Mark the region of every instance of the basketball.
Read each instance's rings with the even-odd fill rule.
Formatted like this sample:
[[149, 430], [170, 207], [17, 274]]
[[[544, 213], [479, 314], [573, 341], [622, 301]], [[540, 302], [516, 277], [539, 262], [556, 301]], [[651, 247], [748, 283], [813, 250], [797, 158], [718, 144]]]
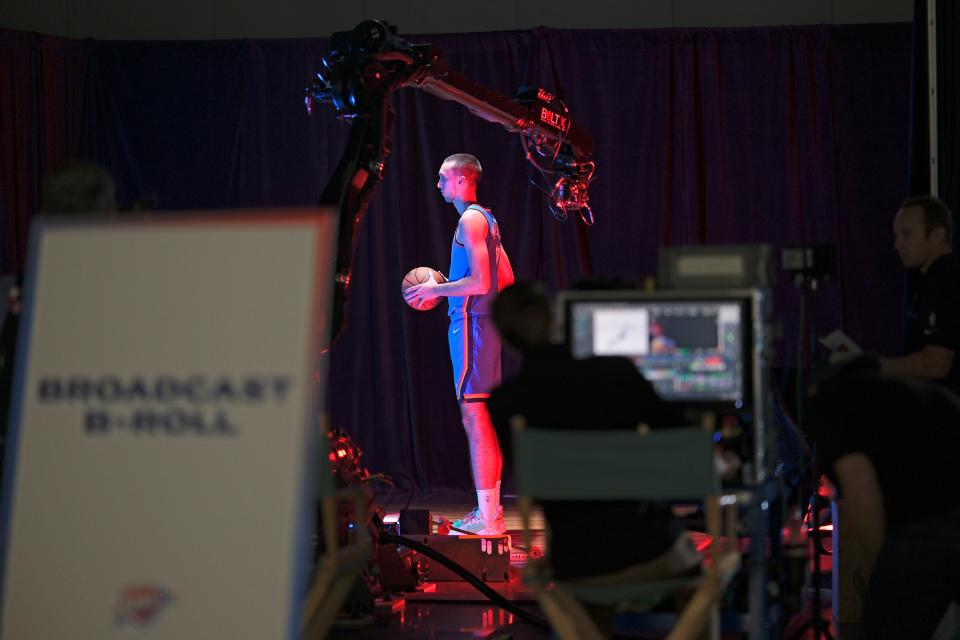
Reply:
[[[432, 272], [435, 280], [439, 283], [448, 281], [442, 273], [428, 267], [419, 266], [412, 269], [404, 276], [402, 283], [402, 293], [412, 286], [426, 282], [429, 277]], [[408, 305], [412, 308], [419, 311], [424, 311], [432, 309], [438, 305], [441, 301], [441, 297], [438, 297], [419, 305], [415, 303], [408, 302]]]

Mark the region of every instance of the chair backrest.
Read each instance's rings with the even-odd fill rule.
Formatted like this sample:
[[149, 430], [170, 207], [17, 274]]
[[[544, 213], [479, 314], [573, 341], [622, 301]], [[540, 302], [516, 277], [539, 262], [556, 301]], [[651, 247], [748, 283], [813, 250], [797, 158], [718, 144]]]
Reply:
[[513, 433], [515, 473], [518, 493], [532, 498], [551, 500], [676, 500], [699, 499], [719, 492], [720, 484], [714, 467], [712, 435], [697, 426], [653, 431], [643, 434], [638, 431], [576, 431], [515, 427]]

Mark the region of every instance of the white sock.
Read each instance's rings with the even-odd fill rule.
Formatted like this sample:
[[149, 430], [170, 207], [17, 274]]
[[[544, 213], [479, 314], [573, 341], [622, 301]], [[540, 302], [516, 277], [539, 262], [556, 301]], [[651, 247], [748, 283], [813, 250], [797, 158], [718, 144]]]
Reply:
[[477, 489], [478, 504], [481, 517], [486, 521], [490, 521], [496, 518], [500, 504], [500, 489], [498, 485], [493, 489]]

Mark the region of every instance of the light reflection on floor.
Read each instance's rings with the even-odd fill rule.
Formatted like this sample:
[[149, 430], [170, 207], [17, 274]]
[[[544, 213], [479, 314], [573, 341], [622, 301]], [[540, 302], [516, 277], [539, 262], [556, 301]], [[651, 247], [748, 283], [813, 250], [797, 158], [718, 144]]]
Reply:
[[354, 640], [361, 638], [365, 640], [376, 640], [390, 638], [400, 638], [412, 640], [431, 638], [439, 640], [472, 638], [509, 637], [515, 640], [538, 640], [550, 638], [548, 633], [517, 621], [512, 614], [499, 607], [474, 604], [426, 603], [408, 603], [402, 612], [377, 616], [370, 624], [356, 628], [334, 628], [329, 635], [331, 639]]
[[[438, 583], [435, 593], [410, 594], [403, 610], [391, 614], [384, 610], [365, 623], [334, 627], [328, 637], [335, 640], [378, 640], [391, 639], [414, 640], [447, 640], [477, 638], [489, 638], [493, 640], [548, 640], [551, 636], [548, 632], [524, 622], [502, 608], [493, 605], [465, 582]], [[526, 590], [515, 571], [511, 582], [492, 582], [487, 584], [509, 600], [519, 601], [521, 608], [542, 617], [540, 610], [533, 602], [533, 594]], [[508, 498], [505, 505], [505, 517], [509, 531], [518, 542], [522, 541], [520, 519], [514, 504]], [[432, 513], [451, 518], [461, 515], [465, 507], [452, 501], [418, 506], [428, 508]], [[809, 616], [809, 608], [796, 616], [787, 627], [793, 633]], [[545, 547], [542, 531], [539, 531], [534, 543]], [[809, 630], [800, 636], [800, 640], [809, 640], [816, 636]], [[825, 618], [830, 619], [829, 600], [824, 609]], [[724, 639], [744, 637], [740, 634], [724, 634]], [[856, 637], [855, 627], [853, 632], [844, 633], [844, 637]], [[837, 627], [831, 624], [830, 632], [836, 637]], [[542, 517], [538, 512], [536, 525], [542, 524]], [[824, 569], [829, 572], [829, 563]]]

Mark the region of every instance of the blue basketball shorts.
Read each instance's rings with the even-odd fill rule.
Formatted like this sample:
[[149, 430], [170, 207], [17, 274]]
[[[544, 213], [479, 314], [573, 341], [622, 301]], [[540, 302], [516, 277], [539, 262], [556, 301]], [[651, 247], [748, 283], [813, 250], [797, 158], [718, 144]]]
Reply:
[[458, 403], [481, 402], [488, 398], [491, 390], [501, 383], [501, 344], [500, 337], [488, 314], [467, 314], [455, 313], [450, 316], [448, 338]]

